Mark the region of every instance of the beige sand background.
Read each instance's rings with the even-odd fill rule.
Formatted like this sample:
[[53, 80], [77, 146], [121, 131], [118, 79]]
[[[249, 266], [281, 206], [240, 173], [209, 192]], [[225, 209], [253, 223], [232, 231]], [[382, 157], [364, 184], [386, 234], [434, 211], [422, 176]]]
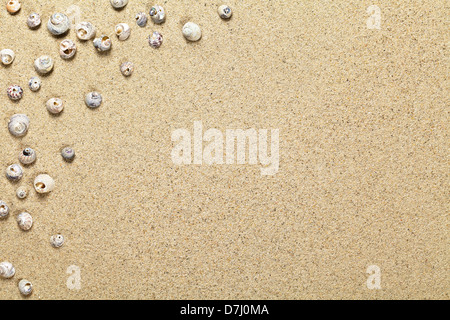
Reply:
[[[0, 197], [13, 209], [9, 219], [0, 222], [0, 260], [12, 261], [18, 271], [13, 279], [0, 281], [0, 299], [21, 299], [16, 283], [23, 277], [33, 282], [35, 290], [30, 299], [351, 299], [449, 299], [448, 175], [448, 3], [442, 1], [228, 1], [235, 11], [231, 21], [221, 21], [216, 12], [219, 1], [163, 1], [169, 17], [164, 25], [139, 28], [134, 24], [134, 15], [140, 11], [149, 12], [152, 2], [132, 0], [123, 11], [114, 11], [108, 1], [23, 1], [23, 9], [15, 17], [0, 9], [0, 48], [11, 48], [18, 54], [12, 67], [0, 66], [1, 109], [0, 168], [17, 162], [17, 153], [28, 145], [38, 151], [38, 162], [26, 169], [23, 180], [15, 185], [0, 177]], [[259, 165], [174, 166], [170, 156], [172, 131], [179, 128], [192, 129], [195, 120], [202, 120], [205, 128], [280, 129], [280, 171], [274, 176], [261, 176]], [[66, 37], [77, 41], [79, 50], [74, 61], [63, 61], [57, 52], [61, 38], [52, 37], [44, 26], [33, 32], [26, 27], [26, 18], [33, 10], [41, 14], [45, 24], [52, 12], [66, 12], [70, 4], [81, 7], [81, 20], [93, 22], [100, 32], [113, 36], [113, 50], [104, 56], [96, 53], [91, 42], [80, 43], [72, 30]], [[30, 187], [35, 176], [43, 171], [54, 176], [58, 187], [47, 197], [38, 197], [34, 190], [26, 200], [15, 199], [15, 191], [20, 184]], [[42, 90], [35, 94], [28, 89], [27, 80], [34, 75], [33, 60], [46, 53], [56, 60], [54, 72], [43, 80]], [[26, 113], [31, 119], [30, 131], [22, 140], [10, 136], [6, 122], [13, 113]], [[187, 43], [181, 35], [181, 26], [189, 19], [201, 25], [204, 37], [197, 43]], [[374, 4], [382, 9], [381, 31], [367, 29], [367, 6]], [[14, 216], [22, 210], [28, 210], [36, 220], [32, 230], [26, 233], [18, 229]], [[368, 265], [380, 266], [382, 290], [369, 290], [366, 286]], [[60, 117], [51, 117], [44, 107], [46, 99], [60, 96], [67, 106]], [[89, 110], [83, 103], [84, 94], [95, 89], [102, 93], [105, 101], [97, 111]], [[81, 290], [68, 290], [66, 269], [73, 264], [81, 268]], [[130, 40], [120, 43], [113, 34], [114, 26], [121, 21], [133, 26]], [[6, 97], [6, 87], [16, 83], [25, 88], [24, 98], [15, 104]], [[164, 45], [156, 51], [148, 46], [147, 37], [153, 29], [164, 34]], [[77, 160], [70, 164], [63, 162], [58, 151], [67, 144], [77, 151]], [[119, 71], [121, 61], [134, 61], [136, 70], [132, 77], [124, 78]], [[64, 247], [58, 250], [51, 247], [48, 238], [59, 231], [67, 238]]]

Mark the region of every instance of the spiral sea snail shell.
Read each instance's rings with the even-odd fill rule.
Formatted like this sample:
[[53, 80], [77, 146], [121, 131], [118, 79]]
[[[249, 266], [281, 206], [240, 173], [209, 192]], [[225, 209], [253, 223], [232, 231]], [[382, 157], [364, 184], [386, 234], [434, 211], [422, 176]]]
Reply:
[[60, 45], [60, 57], [63, 59], [69, 59], [73, 58], [76, 53], [77, 49], [76, 45], [72, 40], [66, 39], [67, 40], [63, 40]]
[[32, 77], [29, 81], [28, 85], [29, 85], [30, 90], [34, 92], [38, 91], [41, 87], [41, 82], [40, 78], [36, 77]]
[[7, 65], [11, 64], [14, 61], [15, 57], [15, 52], [10, 49], [4, 49], [0, 51], [0, 56], [2, 64]]
[[124, 62], [121, 66], [120, 68], [121, 72], [124, 76], [131, 76], [134, 70], [134, 64], [131, 62]]
[[32, 13], [28, 16], [27, 20], [27, 24], [30, 29], [35, 29], [41, 25], [41, 19], [39, 14], [37, 13]]
[[152, 20], [155, 24], [160, 24], [164, 22], [166, 17], [165, 11], [163, 7], [158, 5], [154, 5], [150, 10], [149, 14]]
[[187, 22], [183, 27], [182, 32], [185, 38], [190, 41], [198, 41], [201, 37], [202, 35], [200, 27], [196, 24], [192, 22]]
[[75, 31], [78, 38], [78, 39], [86, 41], [91, 39], [95, 36], [96, 32], [96, 30], [93, 24], [89, 22], [79, 22], [75, 27]]
[[230, 7], [226, 5], [222, 5], [218, 7], [218, 12], [219, 16], [223, 19], [227, 19], [231, 18], [232, 14], [232, 11]]
[[10, 119], [8, 124], [8, 128], [10, 132], [13, 136], [20, 137], [24, 136], [27, 132], [30, 124], [30, 121], [28, 117], [24, 114], [14, 114]]
[[54, 248], [58, 248], [61, 247], [64, 243], [64, 239], [63, 235], [59, 234], [55, 235], [54, 235], [50, 238], [50, 242], [51, 244]]
[[6, 5], [7, 11], [12, 14], [16, 13], [20, 10], [21, 6], [21, 4], [19, 0], [9, 0]]
[[110, 0], [111, 5], [116, 9], [120, 9], [124, 7], [128, 4], [128, 0]]
[[45, 174], [41, 174], [36, 177], [34, 181], [34, 187], [37, 193], [44, 194], [48, 193], [54, 190], [55, 185], [55, 181], [49, 175]]
[[12, 278], [15, 274], [15, 269], [11, 263], [6, 261], [0, 263], [0, 277], [6, 279]]
[[123, 41], [128, 39], [131, 33], [131, 30], [128, 24], [124, 23], [120, 23], [115, 26], [115, 32], [119, 40]]
[[138, 26], [143, 27], [145, 27], [147, 23], [148, 19], [146, 14], [143, 12], [139, 12], [135, 17], [136, 22]]
[[150, 46], [154, 48], [158, 48], [162, 45], [163, 39], [163, 37], [159, 32], [155, 31], [150, 35], [148, 39]]
[[102, 101], [102, 97], [100, 93], [96, 92], [91, 92], [87, 94], [85, 98], [85, 102], [88, 107], [94, 109], [94, 108], [98, 108], [101, 105]]
[[21, 279], [18, 285], [19, 291], [22, 295], [27, 296], [31, 295], [31, 294], [33, 291], [33, 286], [31, 282], [25, 279]]
[[75, 156], [75, 152], [72, 148], [68, 147], [66, 147], [61, 150], [61, 155], [62, 157], [65, 161], [70, 162], [74, 160]]
[[19, 153], [19, 157], [18, 158], [21, 164], [28, 165], [34, 163], [36, 159], [36, 151], [31, 148], [27, 147]]
[[19, 228], [23, 230], [23, 231], [27, 231], [30, 230], [33, 224], [33, 220], [31, 215], [30, 214], [26, 212], [21, 212], [17, 217], [17, 221]]
[[93, 43], [95, 48], [99, 51], [102, 52], [110, 50], [112, 45], [111, 39], [107, 36], [106, 35], [102, 35], [101, 37], [94, 39]]
[[62, 112], [64, 108], [63, 101], [59, 98], [50, 98], [46, 103], [46, 107], [49, 113], [54, 114], [54, 115], [58, 114]]
[[53, 70], [54, 63], [52, 58], [48, 56], [42, 56], [37, 59], [36, 59], [34, 64], [35, 68], [36, 71], [41, 74], [47, 74]]
[[13, 165], [8, 166], [5, 172], [5, 174], [8, 180], [13, 181], [18, 181], [22, 178], [23, 174], [23, 170], [21, 166], [17, 164], [13, 164]]
[[7, 90], [7, 94], [10, 99], [14, 101], [20, 100], [22, 98], [23, 94], [23, 90], [20, 86], [16, 85], [11, 85], [13, 86], [9, 86]]
[[4, 201], [0, 200], [0, 219], [4, 219], [8, 216], [10, 211], [9, 207]]
[[66, 15], [62, 13], [54, 13], [50, 18], [48, 22], [47, 27], [50, 33], [54, 35], [61, 35], [65, 33], [69, 30], [70, 26], [70, 20], [67, 15]]
[[27, 197], [28, 193], [27, 189], [24, 187], [19, 187], [16, 192], [16, 194], [17, 198], [21, 199], [25, 199]]

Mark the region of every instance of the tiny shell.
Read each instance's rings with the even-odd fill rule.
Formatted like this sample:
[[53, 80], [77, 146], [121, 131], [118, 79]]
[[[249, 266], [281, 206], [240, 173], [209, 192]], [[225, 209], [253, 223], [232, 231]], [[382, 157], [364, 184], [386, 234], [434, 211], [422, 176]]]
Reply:
[[47, 56], [42, 56], [37, 59], [36, 59], [34, 64], [35, 68], [36, 71], [41, 74], [46, 74], [52, 71], [54, 64], [53, 60], [51, 57]]
[[2, 219], [6, 218], [9, 214], [10, 211], [9, 207], [5, 202], [0, 200], [0, 219]]
[[55, 235], [50, 238], [50, 242], [51, 244], [54, 248], [58, 248], [62, 246], [64, 242], [64, 237], [60, 234], [56, 234], [58, 235]]
[[20, 1], [16, 0], [9, 0], [6, 5], [7, 11], [12, 14], [16, 13], [20, 10], [21, 6], [21, 5]]
[[20, 86], [16, 85], [11, 85], [13, 86], [9, 86], [7, 90], [7, 94], [10, 99], [16, 101], [21, 99], [23, 95], [23, 90]]
[[11, 181], [18, 181], [22, 178], [23, 174], [23, 170], [21, 166], [17, 164], [13, 164], [13, 165], [8, 166], [5, 172], [6, 177]]
[[116, 25], [115, 30], [116, 35], [118, 36], [119, 40], [123, 41], [128, 39], [131, 33], [131, 30], [128, 24], [124, 23], [119, 23], [121, 24]]
[[218, 12], [219, 16], [223, 19], [227, 19], [231, 18], [232, 14], [232, 11], [230, 7], [226, 5], [222, 5], [218, 7]]
[[12, 278], [15, 274], [15, 269], [11, 263], [6, 261], [0, 263], [0, 277], [3, 278], [7, 279]]
[[30, 124], [30, 121], [28, 117], [24, 114], [14, 114], [10, 119], [8, 124], [8, 128], [10, 132], [13, 136], [20, 137], [24, 136], [27, 132]]
[[147, 23], [148, 17], [147, 19], [147, 15], [143, 12], [139, 12], [135, 17], [137, 25], [141, 27], [145, 27]]
[[16, 192], [16, 194], [17, 198], [21, 199], [25, 199], [27, 197], [28, 193], [27, 189], [24, 187], [19, 187]]
[[60, 45], [60, 55], [62, 59], [69, 59], [73, 58], [76, 53], [77, 49], [76, 45], [75, 44], [72, 40], [66, 39], [67, 40], [63, 40]]
[[75, 30], [78, 39], [83, 40], [88, 40], [92, 39], [95, 35], [96, 34], [96, 30], [93, 24], [89, 22], [81, 22], [76, 25]]
[[27, 296], [31, 295], [31, 294], [33, 291], [33, 286], [31, 282], [25, 279], [21, 279], [18, 285], [19, 291], [22, 295]]
[[99, 51], [102, 52], [110, 50], [112, 45], [111, 39], [107, 36], [106, 35], [102, 35], [102, 36], [95, 39], [94, 39], [93, 43], [95, 48]]
[[34, 163], [36, 159], [36, 153], [33, 149], [28, 147], [29, 148], [26, 148], [19, 153], [19, 157], [18, 158], [21, 163], [25, 165], [28, 165]]
[[97, 108], [101, 105], [102, 101], [102, 97], [100, 93], [96, 92], [91, 92], [86, 95], [85, 100], [86, 105], [90, 108]]
[[63, 101], [59, 98], [50, 98], [46, 103], [46, 107], [49, 113], [50, 112], [52, 114], [58, 114], [62, 112], [64, 108]]
[[65, 33], [69, 30], [70, 26], [70, 20], [67, 15], [66, 15], [62, 13], [54, 13], [50, 18], [48, 22], [47, 27], [50, 33], [54, 35], [61, 35]]
[[185, 38], [190, 41], [197, 41], [200, 39], [202, 35], [200, 27], [196, 24], [192, 22], [187, 22], [183, 27], [182, 32]]
[[23, 230], [23, 231], [27, 231], [30, 230], [33, 224], [33, 220], [31, 215], [30, 214], [26, 212], [21, 212], [17, 217], [17, 221], [19, 228]]
[[28, 16], [27, 20], [27, 24], [30, 29], [35, 29], [41, 25], [41, 19], [39, 14], [37, 13], [32, 13]]
[[154, 5], [150, 10], [149, 14], [152, 20], [155, 24], [160, 24], [164, 22], [166, 17], [164, 8], [158, 5]]
[[128, 4], [128, 0], [110, 0], [111, 5], [116, 9], [120, 9], [124, 7]]
[[68, 147], [66, 147], [61, 150], [61, 155], [64, 160], [68, 162], [72, 162], [75, 157], [75, 152], [72, 148]]
[[15, 57], [15, 52], [10, 49], [4, 49], [0, 51], [0, 56], [2, 64], [7, 65], [11, 64], [14, 61]]
[[131, 62], [124, 62], [120, 67], [121, 73], [125, 76], [129, 76], [133, 73], [134, 69], [134, 64]]
[[43, 194], [48, 193], [54, 190], [55, 185], [55, 181], [49, 175], [45, 174], [41, 174], [36, 177], [34, 181], [34, 187], [36, 191], [37, 192]]
[[29, 86], [30, 90], [34, 92], [38, 91], [41, 87], [41, 82], [40, 78], [36, 77], [32, 77], [29, 81]]
[[158, 48], [162, 45], [163, 39], [163, 37], [159, 32], [155, 31], [150, 35], [148, 39], [150, 46], [154, 48]]

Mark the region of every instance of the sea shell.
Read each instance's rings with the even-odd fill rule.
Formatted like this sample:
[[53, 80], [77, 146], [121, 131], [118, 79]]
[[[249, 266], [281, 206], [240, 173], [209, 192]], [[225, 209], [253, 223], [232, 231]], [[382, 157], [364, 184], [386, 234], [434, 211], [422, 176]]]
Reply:
[[7, 88], [7, 94], [10, 99], [16, 101], [21, 99], [23, 95], [23, 90], [20, 86], [16, 85], [12, 85]]
[[34, 163], [36, 159], [36, 152], [31, 148], [27, 147], [19, 153], [19, 157], [18, 158], [21, 163], [25, 165], [28, 165]]
[[2, 219], [6, 218], [9, 214], [10, 211], [9, 207], [5, 202], [0, 200], [0, 219]]
[[96, 30], [93, 24], [89, 22], [79, 22], [75, 27], [75, 31], [78, 38], [78, 39], [83, 40], [88, 40], [92, 39], [95, 35], [96, 34]]
[[124, 23], [120, 23], [115, 26], [115, 32], [119, 39], [119, 40], [123, 41], [128, 39], [131, 33], [131, 30], [128, 24]]
[[21, 5], [20, 1], [16, 0], [9, 0], [6, 5], [7, 11], [12, 14], [16, 13], [20, 10], [21, 6]]
[[0, 277], [3, 278], [7, 279], [12, 278], [15, 274], [15, 269], [11, 263], [6, 261], [0, 263]]
[[227, 19], [231, 18], [232, 14], [232, 11], [230, 7], [226, 5], [222, 5], [218, 7], [218, 12], [219, 16], [223, 19]]
[[10, 119], [8, 124], [8, 128], [10, 132], [13, 136], [20, 137], [24, 136], [27, 132], [30, 124], [30, 121], [28, 117], [24, 114], [14, 114]]
[[86, 95], [85, 100], [86, 105], [90, 108], [97, 108], [101, 105], [102, 101], [102, 97], [100, 93], [96, 92], [91, 92]]
[[64, 108], [63, 101], [59, 98], [50, 98], [46, 103], [46, 107], [49, 113], [50, 112], [52, 114], [58, 114], [62, 112]]
[[19, 228], [23, 230], [23, 231], [27, 231], [30, 230], [33, 224], [33, 220], [31, 215], [30, 214], [26, 212], [21, 212], [17, 217], [17, 222], [19, 226]]
[[21, 279], [18, 285], [19, 291], [22, 295], [27, 296], [31, 295], [31, 294], [33, 291], [33, 286], [31, 282], [25, 279]]
[[41, 87], [41, 82], [40, 78], [36, 77], [32, 77], [29, 81], [29, 86], [30, 90], [34, 92], [38, 91]]
[[196, 24], [192, 22], [187, 22], [183, 27], [182, 32], [185, 38], [190, 41], [197, 41], [200, 39], [202, 35], [200, 27]]
[[143, 27], [145, 27], [147, 23], [148, 19], [146, 14], [143, 12], [139, 12], [135, 17], [136, 22], [138, 26]]
[[41, 25], [41, 19], [39, 14], [37, 13], [32, 13], [28, 16], [27, 20], [27, 24], [30, 29], [35, 29]]
[[16, 192], [16, 194], [17, 198], [21, 199], [25, 199], [27, 197], [28, 193], [27, 189], [24, 187], [19, 187]]
[[120, 9], [124, 7], [128, 4], [128, 0], [110, 0], [111, 5], [116, 9]]
[[62, 246], [64, 242], [64, 237], [60, 234], [56, 234], [58, 235], [54, 235], [50, 238], [50, 242], [53, 247], [58, 248]]
[[34, 181], [34, 187], [37, 193], [43, 194], [48, 193], [54, 190], [55, 185], [55, 181], [49, 175], [45, 174], [41, 174], [36, 177]]
[[102, 35], [101, 37], [94, 39], [93, 43], [95, 48], [99, 51], [102, 52], [110, 50], [112, 45], [111, 39], [107, 36], [106, 35]]
[[165, 11], [164, 8], [158, 5], [154, 5], [150, 10], [149, 14], [152, 20], [155, 24], [160, 24], [164, 22], [166, 17]]
[[131, 62], [123, 62], [120, 67], [121, 73], [125, 76], [129, 76], [133, 73], [134, 69], [134, 64]]
[[154, 48], [158, 48], [162, 45], [163, 39], [163, 37], [159, 32], [155, 31], [150, 35], [148, 39], [150, 46]]
[[48, 22], [47, 27], [50, 33], [54, 35], [61, 35], [65, 33], [69, 30], [70, 26], [70, 20], [67, 15], [66, 15], [62, 13], [54, 13], [50, 18]]
[[37, 59], [36, 59], [34, 64], [35, 68], [36, 71], [41, 74], [46, 74], [52, 71], [53, 69], [54, 64], [53, 59], [49, 56], [42, 56]]
[[10, 49], [4, 49], [0, 51], [0, 56], [2, 64], [7, 65], [11, 64], [14, 61], [15, 57], [15, 52]]
[[11, 181], [18, 181], [22, 178], [23, 174], [23, 170], [21, 166], [17, 164], [13, 164], [13, 165], [8, 166], [5, 172], [6, 177]]
[[68, 162], [72, 162], [75, 157], [75, 152], [72, 148], [68, 147], [66, 147], [61, 150], [61, 155], [64, 160]]
[[66, 39], [67, 40], [63, 40], [60, 45], [60, 57], [63, 59], [69, 59], [73, 58], [76, 53], [77, 49], [76, 45], [72, 40]]

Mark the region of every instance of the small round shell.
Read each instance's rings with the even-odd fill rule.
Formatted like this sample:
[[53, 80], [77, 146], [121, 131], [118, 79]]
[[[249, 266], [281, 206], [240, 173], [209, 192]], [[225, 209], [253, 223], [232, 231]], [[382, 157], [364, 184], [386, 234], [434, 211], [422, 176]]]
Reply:
[[135, 17], [136, 22], [138, 26], [143, 27], [145, 27], [147, 23], [148, 19], [146, 14], [143, 12], [139, 12]]
[[200, 27], [196, 24], [192, 22], [187, 22], [183, 27], [182, 32], [185, 38], [190, 41], [199, 41], [202, 35]]
[[72, 162], [73, 161], [75, 157], [75, 153], [74, 149], [73, 149], [69, 147], [66, 147], [61, 150], [61, 155], [64, 160], [68, 162]]
[[159, 32], [155, 31], [150, 35], [148, 39], [150, 46], [154, 48], [158, 48], [162, 45], [163, 39], [163, 37]]
[[223, 19], [230, 19], [232, 15], [232, 11], [230, 7], [226, 5], [222, 5], [218, 7], [218, 12], [219, 16]]
[[14, 114], [10, 119], [8, 124], [8, 128], [10, 132], [13, 136], [20, 137], [24, 136], [27, 132], [30, 124], [30, 121], [28, 117], [24, 114]]
[[36, 77], [32, 77], [29, 81], [28, 85], [29, 85], [30, 90], [34, 92], [38, 91], [41, 87], [41, 82], [40, 78]]
[[27, 20], [27, 24], [30, 29], [34, 29], [38, 28], [41, 24], [41, 19], [39, 14], [37, 13], [32, 13], [28, 16]]
[[62, 13], [54, 13], [50, 18], [48, 22], [47, 27], [50, 33], [54, 35], [61, 35], [65, 33], [69, 30], [70, 26], [70, 20], [67, 15], [66, 15]]
[[18, 158], [21, 163], [25, 165], [28, 165], [34, 163], [36, 159], [36, 151], [31, 148], [27, 147], [20, 152]]
[[21, 212], [17, 217], [17, 221], [19, 228], [23, 230], [23, 231], [27, 231], [30, 230], [33, 224], [33, 220], [31, 215], [30, 214], [26, 212]]
[[59, 98], [50, 98], [46, 103], [46, 107], [49, 113], [54, 114], [54, 115], [58, 114], [62, 112], [64, 108], [63, 101]]
[[23, 174], [23, 170], [21, 166], [17, 164], [13, 164], [13, 165], [8, 166], [5, 172], [6, 177], [11, 181], [18, 181], [22, 178]]
[[72, 40], [66, 39], [67, 40], [63, 40], [60, 45], [60, 55], [62, 59], [69, 59], [73, 58], [76, 53], [77, 49], [76, 45]]
[[107, 36], [106, 35], [102, 35], [102, 36], [95, 39], [94, 39], [93, 43], [95, 48], [99, 51], [102, 52], [107, 51], [111, 49], [112, 43], [111, 39]]
[[8, 216], [10, 211], [9, 207], [5, 202], [0, 200], [0, 219], [4, 219]]
[[90, 108], [97, 108], [101, 105], [102, 101], [102, 97], [100, 93], [96, 92], [91, 92], [86, 95], [85, 100], [86, 105]]
[[23, 95], [23, 90], [20, 86], [16, 85], [12, 85], [7, 88], [7, 94], [10, 99], [14, 101], [16, 101], [21, 99]]
[[9, 0], [6, 5], [6, 8], [8, 12], [12, 14], [16, 13], [20, 10], [21, 6], [21, 4], [19, 0]]
[[152, 20], [155, 24], [160, 24], [164, 22], [166, 17], [165, 11], [164, 8], [158, 5], [154, 5], [150, 10], [149, 14]]
[[132, 75], [131, 74], [133, 73], [134, 69], [134, 64], [131, 62], [125, 62], [121, 64], [120, 69], [122, 74], [127, 77]]
[[15, 274], [15, 269], [11, 263], [6, 261], [0, 263], [0, 277], [6, 279], [12, 278]]
[[34, 187], [37, 193], [43, 194], [48, 193], [54, 190], [55, 185], [55, 181], [49, 175], [45, 174], [41, 174], [36, 177], [34, 181]]
[[31, 295], [31, 294], [33, 291], [33, 286], [31, 282], [25, 279], [21, 279], [18, 285], [19, 291], [22, 295], [27, 296]]
[[37, 59], [36, 59], [34, 64], [35, 68], [36, 71], [41, 74], [47, 74], [53, 70], [54, 63], [52, 58], [49, 56], [42, 56]]
[[120, 9], [124, 7], [128, 4], [128, 0], [110, 0], [111, 5], [116, 9]]
[[27, 197], [28, 193], [27, 189], [24, 187], [19, 187], [16, 191], [16, 195], [18, 199], [25, 199]]
[[15, 57], [15, 52], [10, 49], [4, 49], [0, 51], [0, 56], [2, 64], [7, 65], [9, 65], [14, 61]]
[[95, 36], [96, 32], [96, 30], [93, 24], [89, 22], [79, 22], [75, 27], [75, 31], [78, 38], [78, 39], [86, 41], [91, 39]]
[[59, 234], [55, 235], [54, 235], [50, 238], [50, 242], [51, 244], [54, 248], [58, 248], [61, 247], [64, 243], [64, 239], [63, 235]]
[[120, 23], [115, 26], [115, 32], [119, 40], [123, 41], [128, 39], [131, 33], [131, 29], [128, 24], [124, 23]]

